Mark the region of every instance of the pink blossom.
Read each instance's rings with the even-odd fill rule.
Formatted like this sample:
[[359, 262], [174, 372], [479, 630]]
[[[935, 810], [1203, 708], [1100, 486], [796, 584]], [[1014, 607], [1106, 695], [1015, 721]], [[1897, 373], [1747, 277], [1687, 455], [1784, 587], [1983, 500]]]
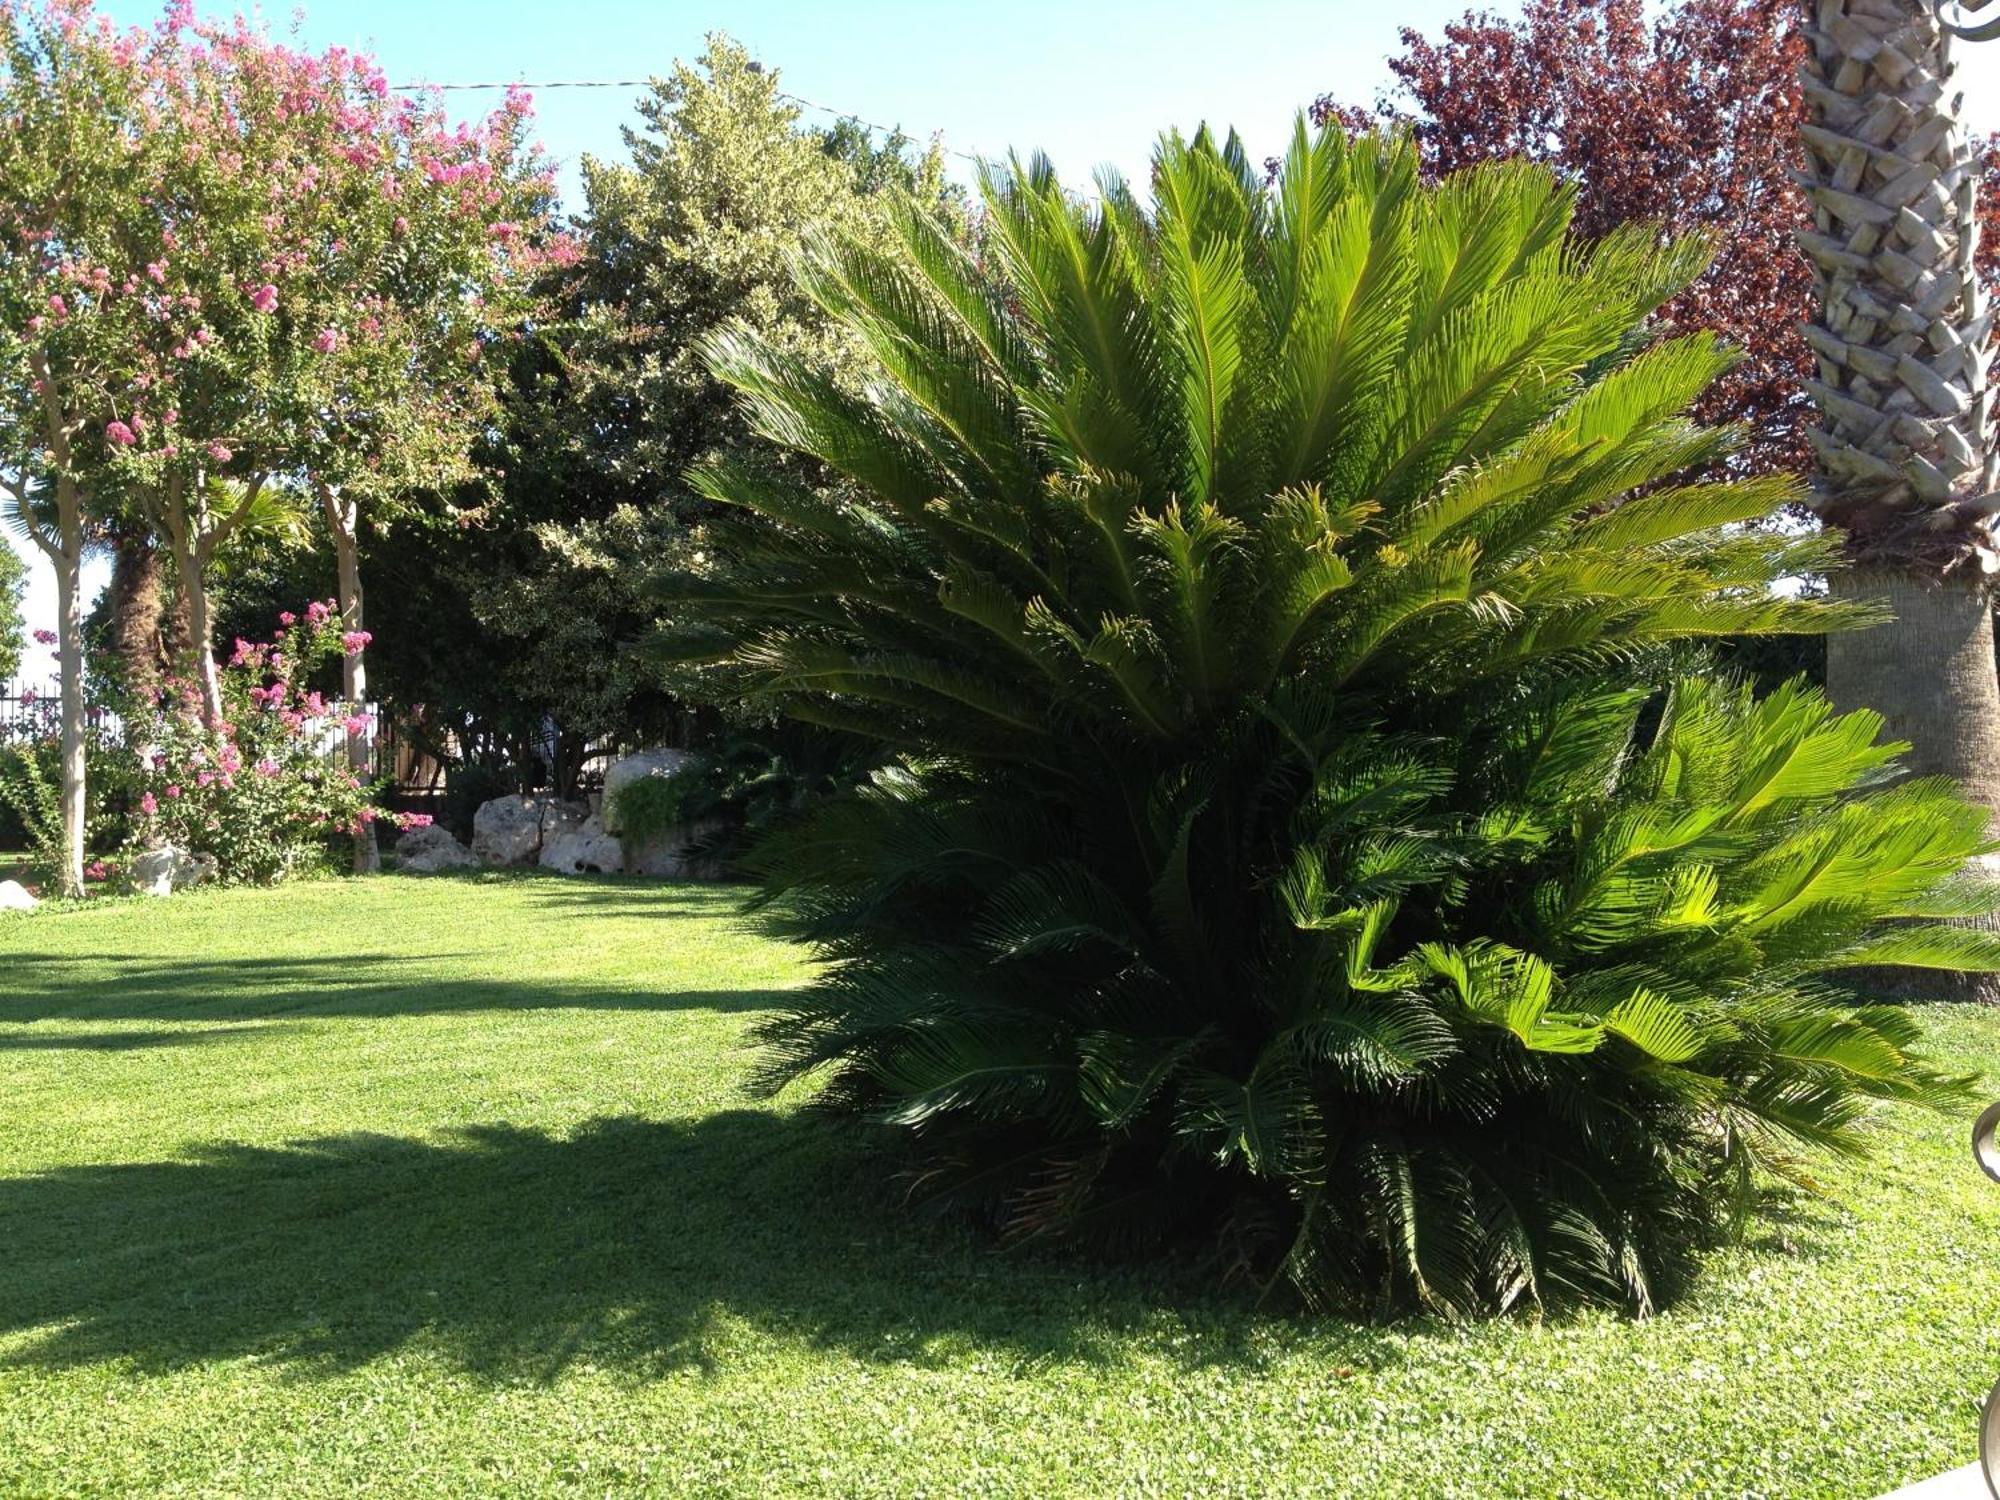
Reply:
[[198, 787], [206, 789], [215, 779], [213, 774], [205, 770], [198, 773], [196, 779]]
[[206, 450], [212, 461], [221, 464], [231, 462], [234, 452], [220, 441], [209, 443]]
[[342, 722], [342, 728], [349, 737], [362, 735], [368, 727], [368, 720], [365, 715], [356, 714], [347, 716]]
[[286, 728], [293, 731], [300, 729], [304, 722], [304, 716], [296, 711], [288, 710], [280, 715], [280, 719]]
[[59, 322], [68, 316], [68, 309], [65, 299], [59, 294], [52, 294], [48, 299], [48, 307]]
[[372, 633], [365, 631], [345, 632], [340, 639], [344, 654], [349, 657], [359, 656], [372, 641]]
[[39, 700], [38, 694], [32, 689], [26, 689], [20, 695], [19, 700], [24, 706], [33, 707]]
[[322, 354], [329, 354], [335, 351], [339, 344], [339, 334], [333, 327], [324, 328], [314, 339], [312, 345], [315, 351]]
[[318, 717], [325, 713], [326, 707], [323, 697], [319, 692], [315, 691], [306, 695], [302, 702], [303, 711], [310, 716]]
[[307, 612], [308, 618], [313, 625], [323, 624], [328, 618], [330, 614], [329, 606], [319, 601], [314, 601], [309, 604]]
[[101, 882], [109, 879], [111, 872], [110, 868], [104, 861], [93, 861], [85, 866], [84, 873], [86, 879], [95, 882]]
[[275, 285], [267, 283], [258, 287], [251, 295], [251, 303], [254, 309], [261, 313], [269, 313], [275, 310], [278, 302], [278, 291]]
[[163, 284], [166, 280], [166, 266], [164, 261], [155, 261], [147, 264], [145, 270], [148, 277], [157, 284]]
[[58, 638], [55, 632], [45, 629], [38, 629], [33, 632], [33, 639], [37, 644], [45, 646], [53, 646], [57, 644]]
[[297, 616], [291, 612], [287, 611], [282, 613], [278, 616], [278, 620], [281, 626], [289, 627], [295, 624], [297, 620]]
[[170, 784], [165, 789], [165, 796], [170, 800], [178, 800], [182, 794], [179, 785], [175, 784]]
[[119, 446], [132, 446], [137, 440], [133, 428], [119, 420], [112, 420], [105, 428], [106, 439]]
[[153, 793], [149, 791], [142, 795], [140, 802], [140, 807], [143, 814], [150, 816], [158, 812], [158, 802]]
[[257, 761], [254, 767], [255, 772], [260, 776], [268, 778], [278, 775], [281, 769], [279, 763], [274, 759], [267, 756]]
[[400, 816], [397, 820], [402, 828], [406, 830], [429, 827], [433, 825], [435, 820], [432, 815], [420, 813], [408, 813]]

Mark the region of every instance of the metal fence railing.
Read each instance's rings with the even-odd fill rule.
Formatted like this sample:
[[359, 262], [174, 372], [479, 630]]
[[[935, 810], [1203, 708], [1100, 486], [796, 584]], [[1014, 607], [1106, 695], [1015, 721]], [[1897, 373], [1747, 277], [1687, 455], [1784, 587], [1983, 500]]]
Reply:
[[[0, 743], [31, 740], [53, 732], [58, 722], [60, 686], [56, 680], [15, 679], [0, 682]], [[121, 732], [123, 726], [117, 715], [101, 707], [87, 708], [87, 720], [92, 726], [114, 734]]]
[[[16, 679], [0, 682], [0, 745], [33, 741], [56, 734], [59, 723], [60, 684], [54, 680]], [[401, 771], [394, 724], [372, 706], [364, 711], [370, 722], [369, 737], [375, 774], [380, 775]], [[338, 722], [313, 723], [314, 747], [330, 764], [345, 764], [347, 752], [345, 731]], [[124, 726], [118, 715], [102, 706], [86, 709], [88, 724], [111, 738], [122, 739]]]

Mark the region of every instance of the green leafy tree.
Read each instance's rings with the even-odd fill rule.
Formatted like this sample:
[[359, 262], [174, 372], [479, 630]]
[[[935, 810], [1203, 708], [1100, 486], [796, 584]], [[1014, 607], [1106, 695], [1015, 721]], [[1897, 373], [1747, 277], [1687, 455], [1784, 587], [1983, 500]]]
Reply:
[[0, 683], [10, 678], [19, 671], [25, 648], [25, 619], [21, 609], [27, 581], [27, 568], [21, 557], [0, 538]]
[[677, 680], [627, 650], [657, 619], [643, 582], [661, 556], [702, 552], [705, 503], [685, 485], [685, 469], [707, 455], [760, 448], [773, 463], [781, 454], [753, 438], [725, 385], [707, 371], [696, 350], [701, 337], [739, 319], [795, 354], [838, 369], [858, 366], [860, 348], [791, 278], [788, 257], [815, 228], [888, 245], [887, 203], [906, 192], [962, 223], [960, 194], [944, 182], [939, 155], [846, 122], [816, 130], [780, 92], [779, 77], [718, 34], [697, 61], [677, 64], [639, 103], [639, 121], [625, 133], [630, 161], [584, 160], [585, 208], [576, 225], [583, 255], [549, 280], [559, 323], [517, 352], [508, 399], [507, 445], [493, 460], [507, 475], [504, 494], [472, 516], [441, 589], [454, 590], [506, 647], [500, 671], [520, 701], [561, 724], [567, 739], [605, 735], [690, 739], [712, 720], [680, 702]]
[[138, 351], [150, 337], [155, 309], [127, 283], [126, 246], [143, 231], [148, 211], [144, 188], [153, 166], [146, 126], [160, 107], [160, 82], [169, 41], [143, 32], [119, 34], [93, 24], [86, 6], [59, 0], [30, 5], [7, 0], [0, 4], [0, 242], [0, 505], [9, 524], [47, 558], [55, 579], [61, 696], [59, 712], [59, 809], [63, 848], [53, 878], [62, 895], [81, 894], [88, 804], [82, 566], [93, 509], [101, 513], [116, 480], [117, 454], [131, 433], [124, 401]]
[[1763, 699], [1696, 670], [1702, 640], [1852, 625], [1852, 610], [1774, 593], [1771, 580], [1824, 562], [1826, 542], [1740, 527], [1792, 493], [1779, 478], [1688, 484], [1739, 437], [1682, 415], [1731, 359], [1707, 334], [1647, 343], [1634, 330], [1701, 268], [1703, 251], [1638, 227], [1569, 242], [1571, 197], [1535, 168], [1487, 168], [1424, 186], [1409, 146], [1300, 127], [1270, 192], [1234, 142], [1162, 140], [1151, 215], [1114, 179], [1097, 207], [1072, 202], [1042, 159], [988, 177], [987, 241], [1001, 291], [923, 214], [902, 220], [902, 253], [822, 242], [803, 284], [872, 355], [856, 388], [752, 330], [721, 335], [708, 350], [762, 435], [811, 455], [845, 482], [817, 488], [726, 458], [702, 469], [700, 490], [736, 515], [718, 557], [672, 585], [692, 621], [677, 644], [732, 689], [900, 752], [903, 765], [774, 833], [750, 858], [828, 967], [765, 1028], [771, 1085], [816, 1076], [827, 1099], [901, 1126], [927, 1189], [965, 1196], [1011, 1236], [1081, 1239], [1124, 1251], [1188, 1241], [1319, 1303], [1461, 1312], [1581, 1298], [1648, 1310], [1795, 1146], [1854, 1149], [1869, 1100], [1958, 1101], [1963, 1087], [1922, 1062], [1915, 1025], [1895, 1009], [1835, 1007], [1832, 975], [1876, 964], [1995, 967], [1993, 939], [1923, 921], [1974, 902], [1953, 883], [1983, 819], [1936, 780], [1877, 789], [1895, 749], [1800, 685]]

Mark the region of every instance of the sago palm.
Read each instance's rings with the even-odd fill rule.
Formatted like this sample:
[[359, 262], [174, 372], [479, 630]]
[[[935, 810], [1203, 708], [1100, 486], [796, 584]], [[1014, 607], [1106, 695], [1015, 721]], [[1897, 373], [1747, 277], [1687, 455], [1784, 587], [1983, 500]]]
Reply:
[[1569, 197], [1539, 171], [1496, 167], [1424, 188], [1404, 145], [1299, 129], [1271, 190], [1233, 142], [1162, 140], [1150, 214], [1115, 180], [1095, 205], [1073, 203], [1041, 160], [987, 177], [986, 267], [915, 213], [897, 255], [821, 243], [803, 259], [804, 282], [874, 355], [863, 385], [834, 380], [744, 333], [709, 351], [766, 436], [818, 459], [832, 481], [809, 490], [753, 464], [708, 467], [698, 482], [725, 511], [709, 575], [675, 579], [683, 653], [794, 716], [871, 738], [899, 765], [766, 839], [752, 860], [827, 968], [764, 1029], [771, 1085], [816, 1075], [825, 1099], [901, 1126], [922, 1192], [974, 1205], [1007, 1235], [1083, 1239], [1114, 1250], [1202, 1245], [1230, 1269], [1322, 1302], [1465, 1312], [1555, 1298], [1649, 1307], [1792, 1145], [1850, 1146], [1867, 1100], [1959, 1097], [1913, 1054], [1914, 1028], [1895, 1011], [1835, 1008], [1828, 975], [1881, 963], [1991, 965], [1994, 944], [1915, 919], [1965, 909], [1952, 874], [1979, 841], [1979, 816], [1933, 780], [1868, 791], [1892, 758], [1867, 714], [1837, 718], [1804, 688], [1765, 700], [1692, 670], [1703, 637], [1828, 628], [1849, 612], [1771, 591], [1771, 579], [1820, 564], [1823, 544], [1740, 527], [1783, 496], [1777, 481], [1685, 482], [1732, 441], [1680, 415], [1730, 357], [1706, 336], [1647, 343], [1642, 320], [1701, 266], [1701, 250], [1635, 227], [1582, 251], [1568, 241]]

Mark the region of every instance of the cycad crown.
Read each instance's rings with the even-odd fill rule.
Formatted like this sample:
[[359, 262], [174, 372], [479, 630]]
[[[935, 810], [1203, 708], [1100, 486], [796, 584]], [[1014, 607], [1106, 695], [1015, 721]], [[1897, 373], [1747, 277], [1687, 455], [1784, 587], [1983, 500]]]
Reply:
[[715, 574], [675, 580], [683, 651], [793, 715], [875, 738], [901, 766], [767, 840], [754, 862], [829, 966], [766, 1030], [772, 1083], [823, 1073], [825, 1097], [907, 1126], [927, 1183], [984, 1205], [1003, 1229], [1136, 1248], [1189, 1239], [1314, 1300], [1467, 1312], [1553, 1296], [1649, 1307], [1786, 1141], [1848, 1147], [1864, 1099], [1957, 1097], [1909, 1054], [1915, 1031], [1898, 1013], [1832, 1009], [1822, 975], [1861, 964], [1992, 964], [1988, 939], [1884, 920], [1959, 909], [1949, 880], [1979, 838], [1978, 817], [1928, 781], [1864, 793], [1891, 760], [1868, 715], [1836, 719], [1803, 687], [1753, 698], [1698, 669], [1689, 643], [1719, 635], [1827, 629], [1845, 616], [1769, 584], [1821, 561], [1819, 543], [1736, 526], [1789, 497], [1783, 481], [1685, 482], [1731, 444], [1680, 415], [1729, 357], [1706, 337], [1645, 341], [1644, 317], [1701, 267], [1701, 249], [1634, 227], [1583, 251], [1567, 239], [1569, 198], [1539, 171], [1500, 167], [1421, 187], [1404, 144], [1299, 128], [1268, 192], [1234, 140], [1161, 141], [1151, 215], [1112, 179], [1096, 205], [1073, 203], [1043, 161], [988, 174], [985, 264], [913, 213], [898, 256], [818, 244], [801, 275], [874, 356], [865, 388], [849, 388], [744, 335], [709, 350], [769, 438], [821, 461], [830, 483], [807, 489], [748, 464], [707, 468], [698, 482], [725, 510]]

